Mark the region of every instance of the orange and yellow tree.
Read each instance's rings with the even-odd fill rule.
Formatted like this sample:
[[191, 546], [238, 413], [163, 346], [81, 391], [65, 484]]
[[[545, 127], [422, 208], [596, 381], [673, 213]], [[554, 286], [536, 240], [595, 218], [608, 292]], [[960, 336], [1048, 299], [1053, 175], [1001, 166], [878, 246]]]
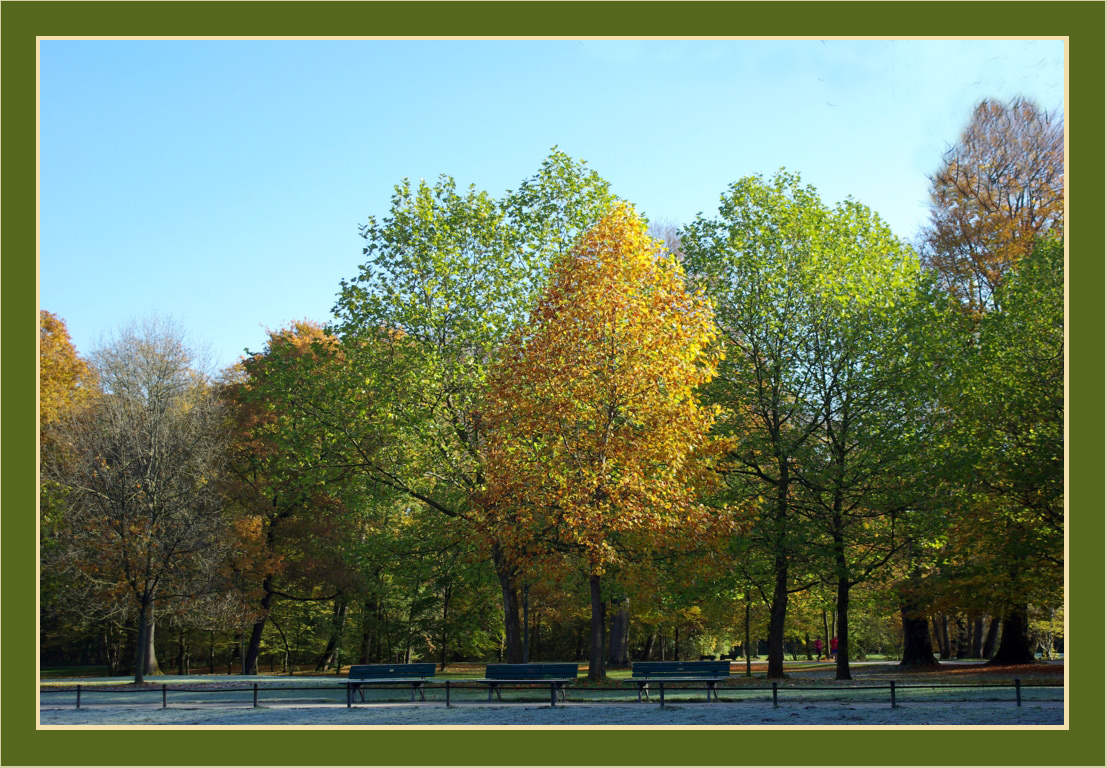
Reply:
[[244, 580], [253, 584], [247, 591], [256, 613], [244, 659], [244, 673], [256, 674], [265, 628], [272, 618], [276, 599], [283, 598], [303, 603], [335, 601], [336, 628], [358, 586], [357, 557], [348, 549], [370, 533], [371, 524], [359, 517], [358, 510], [375, 510], [349, 467], [342, 434], [337, 426], [340, 411], [356, 418], [349, 406], [344, 348], [318, 324], [302, 321], [270, 334], [264, 350], [241, 361], [224, 388], [224, 396], [234, 409], [234, 433], [229, 455], [229, 476], [225, 493], [233, 503], [238, 546], [236, 569]]
[[698, 541], [719, 530], [719, 515], [697, 502], [696, 487], [709, 447], [714, 411], [699, 404], [694, 389], [713, 378], [718, 361], [712, 307], [699, 291], [689, 291], [679, 262], [645, 232], [644, 223], [629, 206], [617, 205], [585, 235], [571, 254], [555, 263], [547, 286], [526, 327], [512, 336], [489, 375], [489, 406], [484, 415], [488, 434], [486, 483], [482, 497], [486, 527], [518, 555], [532, 560], [575, 564], [587, 573], [591, 600], [589, 678], [604, 677], [602, 579], [631, 554], [677, 540]]
[[1064, 197], [1064, 125], [1059, 115], [1041, 110], [1025, 98], [1006, 103], [986, 99], [977, 106], [959, 141], [946, 152], [941, 168], [931, 177], [930, 223], [922, 232], [923, 260], [969, 316], [979, 319], [982, 313], [996, 308], [997, 294], [1012, 270], [1033, 251], [1036, 240], [1052, 235], [1063, 237]]

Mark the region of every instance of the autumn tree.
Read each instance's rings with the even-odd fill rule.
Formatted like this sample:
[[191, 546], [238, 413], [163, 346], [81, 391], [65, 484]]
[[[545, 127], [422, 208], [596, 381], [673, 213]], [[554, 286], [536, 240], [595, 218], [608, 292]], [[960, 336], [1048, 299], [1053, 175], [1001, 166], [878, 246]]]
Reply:
[[[52, 313], [41, 309], [39, 313], [38, 362], [39, 425], [39, 459], [41, 467], [58, 466], [68, 460], [67, 450], [59, 428], [86, 408], [100, 392], [93, 370], [88, 362], [77, 354], [63, 320]], [[68, 598], [80, 591], [80, 586], [67, 577], [64, 569], [48, 567], [42, 570], [40, 579], [41, 585], [40, 618], [44, 643], [63, 634], [72, 639], [86, 628], [79, 611], [69, 610], [77, 606]], [[40, 543], [43, 562], [52, 563], [58, 555], [58, 528], [62, 521], [65, 491], [50, 479], [50, 473], [44, 472], [40, 475], [39, 496]], [[113, 629], [105, 626], [105, 633]]]
[[155, 605], [222, 589], [228, 537], [218, 487], [224, 468], [226, 440], [225, 412], [203, 373], [195, 367], [196, 357], [177, 328], [163, 321], [149, 320], [123, 328], [114, 340], [94, 352], [92, 358], [103, 392], [88, 408], [59, 425], [58, 431], [67, 446], [68, 461], [46, 464], [43, 474], [65, 490], [65, 516], [59, 535], [63, 542], [57, 562], [67, 565], [84, 590], [81, 596], [89, 611], [106, 615], [128, 613], [136, 619], [134, 670], [136, 683], [157, 666], [153, 658]]
[[95, 374], [88, 362], [80, 357], [72, 343], [65, 322], [54, 314], [44, 310], [39, 311], [39, 420], [41, 429], [87, 404], [98, 392]]
[[241, 361], [224, 386], [224, 396], [233, 407], [235, 431], [231, 447], [227, 493], [236, 506], [235, 522], [242, 545], [238, 570], [252, 575], [256, 583], [252, 586], [257, 612], [246, 648], [244, 671], [255, 674], [264, 632], [277, 599], [334, 602], [334, 629], [323, 657], [331, 664], [348, 608], [360, 584], [359, 565], [373, 562], [369, 552], [377, 542], [377, 499], [363, 488], [359, 473], [351, 468], [343, 434], [333, 424], [352, 417], [349, 368], [341, 344], [318, 324], [303, 321], [270, 333], [265, 349]]
[[574, 552], [588, 577], [592, 610], [588, 677], [604, 677], [603, 575], [630, 549], [649, 547], [659, 532], [676, 529], [691, 540], [702, 536], [715, 518], [697, 504], [691, 482], [693, 453], [706, 445], [713, 412], [699, 405], [693, 388], [711, 379], [718, 361], [710, 345], [716, 335], [711, 309], [701, 293], [687, 290], [679, 263], [646, 234], [644, 224], [631, 208], [620, 204], [585, 235], [571, 255], [554, 263], [549, 283], [527, 325], [512, 336], [489, 376], [489, 399], [484, 415], [488, 443], [484, 500], [488, 527], [512, 548], [525, 548], [537, 541]]
[[[451, 518], [469, 520], [473, 494], [483, 486], [484, 462], [481, 423], [486, 371], [496, 351], [515, 327], [523, 322], [552, 259], [570, 250], [577, 237], [601, 216], [613, 199], [606, 182], [588, 167], [555, 149], [536, 174], [498, 200], [476, 189], [461, 190], [445, 175], [434, 184], [402, 182], [395, 190], [389, 214], [381, 220], [372, 216], [363, 228], [365, 261], [355, 279], [344, 281], [336, 308], [336, 332], [348, 345], [351, 366], [361, 377], [365, 393], [351, 406], [356, 418], [344, 418], [341, 425], [352, 459], [369, 480]], [[488, 548], [502, 589], [507, 661], [522, 661], [517, 568], [494, 540]]]
[[1019, 98], [1007, 103], [987, 99], [977, 106], [959, 141], [947, 150], [941, 167], [931, 178], [930, 222], [922, 232], [922, 253], [926, 264], [969, 314], [976, 317], [997, 305], [996, 293], [1014, 267], [1032, 252], [1036, 239], [1050, 234], [1063, 236], [1064, 196], [1064, 125], [1060, 115], [1039, 109], [1033, 102]]

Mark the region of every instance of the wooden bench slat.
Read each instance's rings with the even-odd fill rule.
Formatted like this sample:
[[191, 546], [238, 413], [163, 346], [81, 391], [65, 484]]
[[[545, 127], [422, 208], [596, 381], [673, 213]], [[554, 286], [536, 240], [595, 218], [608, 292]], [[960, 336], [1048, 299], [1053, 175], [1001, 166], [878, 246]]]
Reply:
[[508, 680], [533, 680], [540, 681], [552, 679], [576, 679], [579, 673], [579, 666], [575, 664], [553, 663], [534, 664], [486, 664], [485, 679]]
[[730, 661], [658, 661], [656, 662], [634, 662], [632, 666], [631, 677], [673, 677], [677, 676], [694, 678], [705, 677], [727, 677], [730, 673]]
[[348, 679], [379, 678], [407, 678], [418, 677], [422, 678], [434, 676], [437, 668], [436, 663], [412, 663], [408, 664], [382, 664], [352, 665], [348, 674]]

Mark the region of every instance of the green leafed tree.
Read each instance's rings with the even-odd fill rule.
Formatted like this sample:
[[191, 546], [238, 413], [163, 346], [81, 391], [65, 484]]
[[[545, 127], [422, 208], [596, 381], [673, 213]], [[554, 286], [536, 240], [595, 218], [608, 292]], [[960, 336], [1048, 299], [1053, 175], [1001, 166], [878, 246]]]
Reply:
[[714, 298], [726, 355], [717, 378], [703, 390], [707, 399], [723, 408], [719, 429], [734, 441], [725, 468], [732, 495], [756, 501], [758, 511], [746, 535], [769, 569], [770, 583], [763, 588], [770, 610], [768, 676], [782, 677], [788, 596], [811, 586], [823, 572], [837, 591], [840, 678], [849, 679], [849, 589], [873, 576], [904, 546], [929, 490], [928, 449], [935, 441], [935, 399], [924, 341], [931, 337], [942, 306], [925, 288], [915, 255], [866, 207], [852, 200], [830, 208], [795, 175], [782, 171], [772, 178], [750, 177], [734, 183], [723, 197], [717, 219], [698, 219], [682, 235], [688, 273]]
[[[369, 479], [452, 518], [469, 518], [473, 493], [482, 487], [485, 470], [479, 416], [484, 409], [486, 370], [503, 341], [524, 319], [554, 257], [564, 252], [606, 211], [613, 199], [606, 182], [587, 166], [554, 149], [537, 174], [498, 200], [474, 188], [462, 191], [445, 175], [434, 184], [405, 182], [396, 187], [389, 214], [380, 220], [372, 216], [363, 228], [365, 261], [356, 277], [343, 283], [336, 309], [336, 332], [346, 344], [352, 369], [360, 376], [365, 395], [350, 407], [357, 417], [342, 424], [350, 458]], [[518, 615], [517, 568], [494, 541], [489, 549], [502, 589], [507, 660], [521, 662], [522, 646]]]
[[1026, 258], [998, 294], [1001, 306], [981, 322], [977, 345], [969, 349], [965, 359], [964, 388], [957, 403], [965, 443], [974, 447], [975, 463], [957, 527], [964, 548], [975, 555], [973, 570], [995, 600], [994, 611], [1003, 617], [1003, 631], [993, 664], [1023, 663], [1034, 660], [1029, 640], [1028, 603], [1059, 605], [1063, 570], [1064, 496], [1064, 251], [1060, 241], [1044, 241]]

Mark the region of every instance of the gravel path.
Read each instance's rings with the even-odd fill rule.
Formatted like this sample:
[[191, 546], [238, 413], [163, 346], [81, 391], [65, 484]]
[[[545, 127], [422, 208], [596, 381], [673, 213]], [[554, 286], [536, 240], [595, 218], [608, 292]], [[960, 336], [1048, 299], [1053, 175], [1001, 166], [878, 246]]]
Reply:
[[870, 704], [782, 705], [776, 710], [761, 703], [680, 704], [661, 708], [655, 704], [594, 704], [572, 703], [554, 708], [530, 704], [508, 705], [464, 705], [447, 708], [442, 704], [412, 704], [364, 705], [349, 709], [341, 706], [236, 708], [216, 707], [177, 708], [97, 706], [65, 709], [41, 708], [40, 723], [44, 726], [105, 725], [188, 726], [227, 725], [240, 727], [282, 725], [455, 727], [459, 726], [569, 726], [592, 725], [615, 726], [694, 726], [887, 725], [892, 726], [915, 725], [1063, 725], [1064, 713], [1062, 703], [1037, 703], [1016, 707], [1012, 704], [978, 703], [964, 706], [913, 704], [892, 709], [886, 705]]

